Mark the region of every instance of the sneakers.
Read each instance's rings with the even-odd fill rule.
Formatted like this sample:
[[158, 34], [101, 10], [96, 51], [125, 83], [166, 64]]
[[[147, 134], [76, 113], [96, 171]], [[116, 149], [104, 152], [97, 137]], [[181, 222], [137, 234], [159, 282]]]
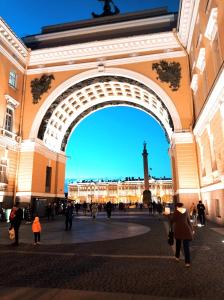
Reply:
[[186, 263], [185, 266], [186, 267], [190, 267], [190, 263]]
[[179, 262], [180, 260], [180, 258], [175, 256], [175, 258], [174, 256], [175, 260]]

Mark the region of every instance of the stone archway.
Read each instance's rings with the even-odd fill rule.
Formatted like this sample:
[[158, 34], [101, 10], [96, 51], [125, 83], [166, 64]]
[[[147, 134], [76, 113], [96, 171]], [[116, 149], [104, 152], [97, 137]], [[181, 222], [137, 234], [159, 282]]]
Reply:
[[[30, 188], [29, 196], [41, 195], [41, 197], [59, 198], [63, 196], [66, 159], [65, 150], [67, 142], [72, 132], [79, 122], [87, 116], [97, 110], [107, 106], [118, 105], [127, 105], [143, 110], [157, 120], [164, 129], [167, 137], [171, 145], [170, 156], [171, 154], [172, 171], [176, 195], [182, 193], [192, 194], [197, 193], [197, 172], [190, 167], [190, 173], [181, 167], [182, 161], [187, 157], [191, 157], [191, 161], [192, 165], [196, 165], [195, 148], [191, 132], [183, 132], [181, 122], [181, 118], [172, 100], [164, 90], [155, 82], [148, 77], [130, 70], [118, 68], [108, 68], [101, 72], [97, 69], [92, 70], [80, 73], [61, 83], [45, 100], [37, 112], [33, 121], [29, 135], [29, 146], [26, 141], [22, 142], [21, 149], [28, 152], [30, 148], [32, 152], [30, 161], [33, 167], [29, 170], [30, 177], [26, 179], [29, 183]], [[40, 163], [44, 173], [47, 167], [52, 169], [52, 174], [53, 182], [51, 192], [44, 190], [46, 174], [38, 182], [34, 174], [39, 171]], [[24, 185], [25, 180], [20, 182], [22, 188]], [[16, 196], [20, 196], [19, 189]]]
[[168, 138], [170, 141], [173, 131], [181, 131], [181, 122], [177, 111], [170, 97], [152, 80], [136, 72], [115, 68], [111, 68], [102, 73], [96, 70], [84, 72], [69, 79], [54, 90], [45, 101], [37, 114], [30, 132], [30, 138], [38, 138], [42, 140], [47, 147], [55, 151], [64, 151], [67, 140], [71, 132], [79, 121], [90, 113], [105, 106], [116, 105], [122, 105], [122, 104], [134, 106], [144, 110], [155, 118], [164, 128]]

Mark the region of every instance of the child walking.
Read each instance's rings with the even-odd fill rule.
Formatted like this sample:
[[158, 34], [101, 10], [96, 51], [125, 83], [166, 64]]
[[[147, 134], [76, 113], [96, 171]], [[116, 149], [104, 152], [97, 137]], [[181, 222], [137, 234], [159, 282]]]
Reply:
[[35, 217], [35, 218], [32, 225], [32, 230], [34, 234], [34, 245], [40, 244], [40, 239], [41, 225], [39, 219], [39, 217]]

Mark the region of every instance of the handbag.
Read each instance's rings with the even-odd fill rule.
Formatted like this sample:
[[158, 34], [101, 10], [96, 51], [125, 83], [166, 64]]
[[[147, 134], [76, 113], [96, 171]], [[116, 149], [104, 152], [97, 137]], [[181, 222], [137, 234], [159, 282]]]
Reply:
[[14, 228], [12, 228], [8, 230], [9, 232], [9, 236], [10, 240], [16, 239], [15, 238], [15, 232]]
[[172, 229], [172, 228], [169, 229], [168, 238], [168, 243], [171, 247], [174, 243], [174, 233]]

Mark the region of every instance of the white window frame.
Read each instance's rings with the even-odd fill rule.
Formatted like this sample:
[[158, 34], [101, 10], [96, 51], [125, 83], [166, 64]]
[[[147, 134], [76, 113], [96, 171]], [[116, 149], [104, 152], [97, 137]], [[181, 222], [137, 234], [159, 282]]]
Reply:
[[16, 88], [17, 84], [17, 73], [14, 71], [10, 71], [9, 74], [9, 84], [11, 87]]
[[218, 29], [217, 19], [218, 15], [218, 8], [216, 7], [214, 8], [212, 8], [210, 14], [209, 18], [204, 35], [204, 36], [212, 42], [214, 39], [217, 33]]
[[[13, 133], [14, 125], [14, 121], [15, 109], [18, 107], [19, 103], [19, 102], [15, 100], [15, 99], [8, 95], [5, 95], [5, 98], [7, 102], [6, 105], [5, 115], [5, 119], [3, 124], [3, 128], [1, 128], [1, 131], [3, 135], [11, 138], [15, 139], [16, 135], [17, 134]], [[11, 123], [11, 128], [9, 128], [7, 122], [9, 114], [10, 115], [9, 113], [7, 117], [7, 110], [9, 110], [12, 112], [11, 116], [12, 120], [10, 121]]]
[[205, 48], [200, 48], [198, 57], [196, 65], [196, 67], [201, 71], [199, 72], [203, 72], [205, 67], [206, 62], [205, 61]]

